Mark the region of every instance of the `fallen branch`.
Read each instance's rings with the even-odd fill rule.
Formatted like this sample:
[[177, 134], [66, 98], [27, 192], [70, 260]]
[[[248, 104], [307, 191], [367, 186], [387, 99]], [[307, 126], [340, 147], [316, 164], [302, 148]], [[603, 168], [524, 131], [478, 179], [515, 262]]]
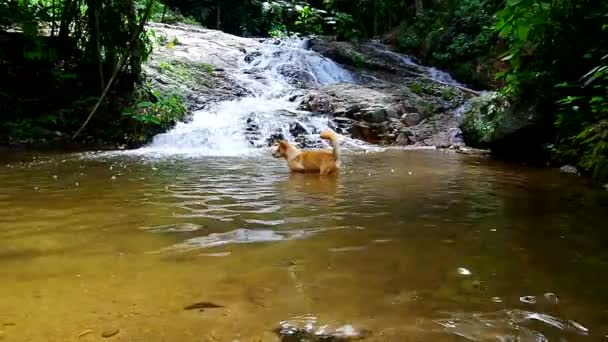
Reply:
[[89, 122], [98, 109], [100, 105], [105, 98], [118, 73], [122, 68], [127, 59], [131, 55], [131, 51], [135, 41], [143, 29], [145, 24], [146, 23], [151, 12], [151, 8], [155, 0], [149, 0], [146, 6], [143, 17], [142, 17], [137, 30], [133, 35], [130, 40], [128, 44], [125, 52], [117, 64], [110, 79], [107, 84], [99, 99], [87, 118], [82, 125], [76, 132], [72, 137], [74, 140], [86, 126]]

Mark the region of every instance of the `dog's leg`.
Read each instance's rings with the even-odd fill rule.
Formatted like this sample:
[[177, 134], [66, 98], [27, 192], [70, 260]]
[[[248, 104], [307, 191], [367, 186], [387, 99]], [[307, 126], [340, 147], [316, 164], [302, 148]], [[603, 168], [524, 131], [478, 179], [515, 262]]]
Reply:
[[320, 167], [320, 175], [324, 176], [328, 175], [334, 171], [334, 169], [333, 165], [322, 164]]

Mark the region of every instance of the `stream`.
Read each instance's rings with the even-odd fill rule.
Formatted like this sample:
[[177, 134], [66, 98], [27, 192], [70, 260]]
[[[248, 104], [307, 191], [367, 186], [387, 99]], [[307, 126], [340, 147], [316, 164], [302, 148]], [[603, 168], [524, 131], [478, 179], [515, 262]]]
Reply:
[[[152, 143], [137, 150], [67, 154], [30, 152], [0, 156], [0, 341], [319, 341], [323, 340], [416, 341], [600, 341], [608, 337], [608, 298], [604, 277], [608, 270], [608, 233], [602, 227], [608, 219], [608, 193], [592, 189], [580, 178], [561, 175], [557, 170], [510, 164], [447, 150], [409, 150], [381, 147], [355, 139], [332, 117], [298, 109], [302, 88], [292, 81], [305, 79], [311, 88], [359, 81], [346, 69], [292, 41], [277, 45], [269, 43], [257, 57], [241, 63], [232, 76], [251, 93], [240, 98], [217, 102], [193, 113], [191, 119], [154, 138]], [[330, 127], [342, 132], [343, 168], [338, 176], [290, 175], [283, 160], [271, 158], [267, 143], [277, 136], [308, 146], [328, 146], [318, 138], [319, 130]], [[437, 81], [455, 82], [443, 73]], [[440, 71], [425, 68], [433, 76]]]

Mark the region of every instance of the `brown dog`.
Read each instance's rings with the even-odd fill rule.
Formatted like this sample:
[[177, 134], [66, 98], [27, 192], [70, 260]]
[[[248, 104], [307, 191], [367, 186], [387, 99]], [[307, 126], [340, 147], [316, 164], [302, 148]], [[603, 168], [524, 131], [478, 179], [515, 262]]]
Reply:
[[272, 156], [276, 158], [285, 158], [291, 172], [305, 173], [306, 172], [317, 172], [323, 175], [327, 175], [337, 171], [340, 165], [339, 156], [338, 136], [333, 130], [326, 130], [320, 133], [321, 139], [326, 139], [330, 141], [334, 151], [322, 150], [318, 150], [302, 151], [285, 140], [279, 141], [273, 148]]

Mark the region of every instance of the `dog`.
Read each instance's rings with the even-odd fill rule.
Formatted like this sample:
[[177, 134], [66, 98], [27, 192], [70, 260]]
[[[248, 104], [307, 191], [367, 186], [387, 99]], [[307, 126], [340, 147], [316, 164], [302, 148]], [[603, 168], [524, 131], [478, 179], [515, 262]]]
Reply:
[[337, 172], [340, 166], [339, 156], [340, 152], [338, 142], [338, 134], [331, 130], [326, 130], [321, 132], [320, 137], [330, 141], [333, 151], [325, 150], [313, 150], [303, 151], [299, 149], [285, 140], [281, 140], [275, 144], [272, 150], [272, 156], [276, 158], [285, 158], [290, 171], [296, 173], [318, 173], [321, 175], [328, 175]]

